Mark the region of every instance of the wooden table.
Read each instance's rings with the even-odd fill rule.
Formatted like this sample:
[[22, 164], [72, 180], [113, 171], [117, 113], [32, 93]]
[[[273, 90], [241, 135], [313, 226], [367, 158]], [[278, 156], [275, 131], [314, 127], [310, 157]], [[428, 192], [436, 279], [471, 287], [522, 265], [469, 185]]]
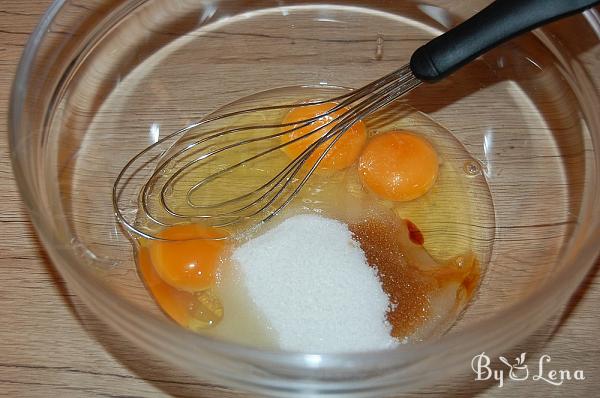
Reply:
[[[32, 229], [13, 180], [8, 151], [6, 120], [10, 86], [23, 46], [49, 1], [17, 0], [3, 0], [0, 6], [0, 134], [0, 176], [2, 183], [0, 194], [0, 227], [2, 238], [0, 242], [0, 395], [14, 397], [138, 397], [181, 396], [188, 397], [247, 396], [209, 385], [193, 382], [184, 374], [165, 363], [143, 352], [110, 329], [86, 309], [76, 296], [70, 293], [66, 285], [50, 264]], [[539, 381], [509, 382], [500, 389], [494, 383], [472, 382], [473, 374], [467, 374], [451, 383], [431, 387], [425, 392], [431, 396], [484, 396], [489, 397], [532, 396], [597, 396], [600, 389], [600, 305], [600, 278], [598, 262], [564, 312], [557, 328], [544, 327], [520, 347], [515, 348], [514, 353], [526, 351], [532, 359], [528, 364], [535, 367], [540, 356], [546, 353], [552, 357], [552, 366], [557, 369], [583, 369], [586, 381], [570, 381], [559, 388]], [[593, 57], [600, 58], [600, 46], [591, 51]]]

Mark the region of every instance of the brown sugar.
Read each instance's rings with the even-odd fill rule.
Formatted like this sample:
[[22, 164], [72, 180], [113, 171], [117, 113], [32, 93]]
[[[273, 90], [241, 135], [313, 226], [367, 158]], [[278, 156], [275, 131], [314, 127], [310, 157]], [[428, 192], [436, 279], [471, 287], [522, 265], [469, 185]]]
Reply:
[[432, 299], [438, 291], [452, 283], [457, 284], [455, 309], [462, 303], [466, 303], [471, 297], [479, 281], [479, 266], [472, 254], [455, 258], [444, 264], [439, 264], [432, 259], [423, 247], [424, 239], [423, 235], [416, 225], [407, 220], [392, 217], [388, 219], [371, 219], [350, 225], [350, 229], [365, 253], [369, 265], [376, 268], [384, 290], [389, 297], [391, 306], [386, 317], [392, 326], [392, 336], [399, 338], [410, 336], [432, 316]]

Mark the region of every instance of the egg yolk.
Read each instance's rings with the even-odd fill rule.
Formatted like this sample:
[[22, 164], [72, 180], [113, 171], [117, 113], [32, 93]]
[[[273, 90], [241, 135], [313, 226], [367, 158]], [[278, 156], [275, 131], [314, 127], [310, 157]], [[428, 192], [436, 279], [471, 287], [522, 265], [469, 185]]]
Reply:
[[438, 175], [439, 163], [438, 156], [432, 145], [425, 139], [415, 134], [405, 131], [393, 131], [378, 135], [372, 138], [365, 148], [359, 159], [359, 176], [363, 185], [382, 198], [394, 201], [407, 201], [415, 199], [425, 194], [434, 184]]
[[220, 229], [189, 223], [191, 224], [181, 224], [169, 227], [159, 232], [157, 237], [169, 240], [156, 240], [147, 242], [148, 258], [160, 278], [169, 285], [177, 289], [188, 292], [197, 292], [208, 288], [214, 285], [216, 276], [216, 269], [226, 244], [225, 240], [215, 240], [215, 238], [224, 238], [228, 235]]
[[150, 258], [148, 247], [142, 247], [138, 253], [138, 258], [139, 270], [145, 284], [162, 310], [175, 321], [182, 326], [187, 327], [190, 320], [190, 311], [194, 298], [192, 293], [179, 290], [173, 287], [162, 280], [157, 273]]
[[156, 271], [150, 259], [149, 251], [147, 247], [142, 246], [138, 254], [139, 271], [146, 286], [150, 291], [157, 303], [164, 312], [177, 323], [194, 331], [198, 331], [215, 325], [219, 323], [223, 316], [223, 308], [221, 303], [217, 296], [209, 289], [194, 293], [180, 290], [173, 287], [162, 280]]
[[[338, 122], [333, 119], [338, 119], [350, 109], [344, 107], [328, 115], [324, 114], [337, 105], [331, 101], [326, 103], [301, 106], [291, 109], [283, 119], [283, 124], [294, 124], [283, 128], [286, 130], [296, 129], [281, 137], [283, 144], [303, 136], [305, 137], [281, 148], [292, 160], [302, 154], [307, 148], [329, 132]], [[342, 170], [353, 164], [357, 159], [367, 140], [366, 126], [362, 121], [358, 121], [347, 130], [327, 153], [320, 163], [317, 169], [326, 170]], [[316, 148], [308, 158], [306, 164], [311, 168], [335, 138], [324, 142]], [[313, 122], [303, 127], [301, 121], [313, 118], [323, 114]], [[308, 136], [314, 130], [324, 125], [328, 125]]]

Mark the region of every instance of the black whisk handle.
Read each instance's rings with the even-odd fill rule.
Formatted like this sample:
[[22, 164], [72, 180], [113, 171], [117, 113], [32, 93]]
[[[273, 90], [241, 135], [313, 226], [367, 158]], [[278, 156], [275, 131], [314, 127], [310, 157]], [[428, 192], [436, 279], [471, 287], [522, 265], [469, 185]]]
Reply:
[[466, 21], [429, 42], [415, 51], [411, 58], [410, 64], [413, 74], [422, 81], [431, 82], [442, 79], [467, 63], [500, 44], [522, 33], [529, 31], [547, 23], [584, 10], [600, 3], [598, 0], [497, 0]]

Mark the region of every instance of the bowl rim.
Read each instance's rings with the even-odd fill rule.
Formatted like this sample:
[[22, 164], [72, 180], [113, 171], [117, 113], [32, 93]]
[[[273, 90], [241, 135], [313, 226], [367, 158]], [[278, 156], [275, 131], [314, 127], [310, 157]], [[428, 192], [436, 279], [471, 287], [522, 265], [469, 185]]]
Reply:
[[[436, 340], [424, 344], [404, 345], [392, 350], [355, 353], [331, 354], [301, 353], [265, 350], [218, 340], [195, 334], [167, 321], [137, 310], [137, 306], [113, 294], [110, 288], [103, 283], [97, 283], [97, 278], [87, 269], [78, 266], [78, 258], [69, 250], [60, 250], [64, 245], [55, 232], [51, 222], [44, 217], [44, 208], [35, 195], [34, 182], [28, 180], [23, 170], [25, 165], [16, 154], [15, 147], [19, 135], [23, 133], [21, 120], [33, 63], [48, 30], [59, 13], [67, 4], [67, 0], [55, 0], [50, 6], [28, 40], [17, 69], [10, 96], [8, 129], [11, 158], [15, 179], [33, 225], [55, 267], [66, 280], [75, 286], [78, 293], [97, 315], [108, 316], [107, 310], [129, 337], [136, 335], [135, 328], [143, 326], [151, 330], [149, 340], [151, 344], [158, 342], [181, 345], [181, 342], [192, 342], [199, 349], [252, 363], [259, 361], [278, 366], [288, 366], [307, 369], [343, 369], [350, 363], [361, 364], [361, 369], [375, 368], [398, 369], [412, 364], [439, 352], [450, 351], [466, 343], [476, 346], [521, 322], [528, 335], [549, 318], [548, 312], [539, 310], [547, 303], [561, 305], [572, 295], [594, 263], [600, 249], [597, 243], [600, 236], [600, 216], [593, 217], [591, 195], [583, 198], [582, 209], [588, 211], [580, 217], [591, 216], [586, 231], [580, 231], [579, 222], [566, 247], [564, 254], [557, 260], [558, 264], [576, 264], [576, 269], [565, 267], [553, 277], [528, 293], [524, 298], [482, 320], [477, 320], [458, 334], [450, 332]], [[597, 10], [586, 10], [586, 18], [600, 26], [600, 19]], [[510, 335], [504, 339], [507, 344], [515, 343], [526, 336], [517, 339]], [[600, 107], [596, 91], [591, 89], [597, 107]], [[181, 349], [176, 355], [192, 355]], [[584, 241], [576, 240], [585, 232]], [[154, 349], [155, 353], [163, 356], [159, 349]], [[594, 144], [600, 151], [600, 141]], [[190, 356], [189, 360], [197, 362]]]

